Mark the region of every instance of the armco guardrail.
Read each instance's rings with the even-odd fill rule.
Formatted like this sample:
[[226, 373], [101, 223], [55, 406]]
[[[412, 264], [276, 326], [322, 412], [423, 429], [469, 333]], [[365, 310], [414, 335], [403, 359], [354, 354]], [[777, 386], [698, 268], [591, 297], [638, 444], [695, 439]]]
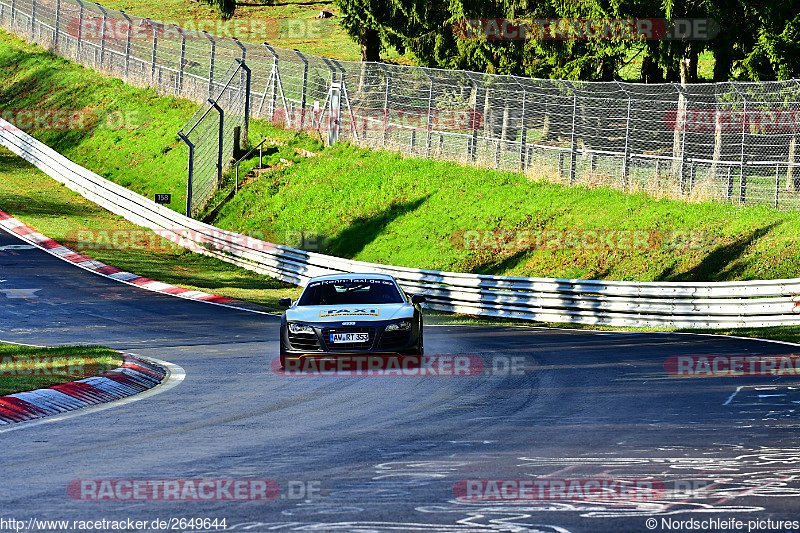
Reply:
[[447, 272], [372, 264], [302, 251], [253, 239], [197, 221], [157, 204], [78, 165], [0, 118], [0, 144], [35, 165], [50, 176], [93, 202], [137, 224], [151, 229], [182, 246], [291, 283], [303, 285], [313, 276], [341, 272], [371, 272], [393, 274], [407, 291], [427, 295], [429, 308], [460, 313], [541, 321], [620, 326], [726, 327], [800, 324], [800, 315], [795, 313], [794, 295], [800, 294], [800, 279], [705, 283], [632, 282], [506, 277]]

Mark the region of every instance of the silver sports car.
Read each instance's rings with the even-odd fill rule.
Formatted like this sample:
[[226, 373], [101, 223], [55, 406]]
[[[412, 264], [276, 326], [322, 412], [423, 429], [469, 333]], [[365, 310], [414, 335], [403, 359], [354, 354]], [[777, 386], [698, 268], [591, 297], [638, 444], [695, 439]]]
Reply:
[[288, 308], [282, 318], [280, 330], [280, 364], [285, 368], [287, 359], [300, 359], [308, 357], [334, 357], [338, 355], [375, 354], [423, 356], [423, 319], [420, 305], [426, 298], [421, 295], [406, 295], [392, 276], [380, 274], [336, 274], [311, 278], [296, 303], [287, 298], [278, 302]]

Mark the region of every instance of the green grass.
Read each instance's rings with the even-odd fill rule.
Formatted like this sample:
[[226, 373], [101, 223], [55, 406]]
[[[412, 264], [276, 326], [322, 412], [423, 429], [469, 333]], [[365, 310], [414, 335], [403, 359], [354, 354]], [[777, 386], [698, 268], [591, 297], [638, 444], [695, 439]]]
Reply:
[[[92, 376], [118, 367], [123, 362], [119, 352], [101, 346], [67, 346], [47, 348], [22, 346], [0, 343], [0, 396], [46, 387], [87, 377], [82, 373], [91, 370]], [[47, 358], [65, 359], [67, 364], [50, 364]], [[81, 372], [69, 374], [69, 365], [81, 368]], [[30, 362], [21, 363], [20, 358], [30, 358]], [[66, 367], [67, 372], [59, 372]]]
[[[253, 182], [220, 210], [214, 225], [236, 230], [255, 230], [266, 227], [330, 235], [329, 254], [355, 259], [403, 266], [501, 275], [654, 281], [717, 281], [795, 277], [800, 271], [800, 254], [796, 245], [800, 237], [800, 212], [780, 212], [765, 208], [741, 208], [718, 203], [687, 203], [606, 189], [589, 190], [533, 181], [520, 174], [464, 167], [452, 163], [406, 158], [396, 154], [338, 145], [324, 151], [324, 157], [307, 159]], [[653, 248], [635, 250], [561, 249], [464, 249], [459, 234], [466, 230], [530, 230], [598, 229], [666, 232], [689, 237], [672, 245], [655, 241]]]

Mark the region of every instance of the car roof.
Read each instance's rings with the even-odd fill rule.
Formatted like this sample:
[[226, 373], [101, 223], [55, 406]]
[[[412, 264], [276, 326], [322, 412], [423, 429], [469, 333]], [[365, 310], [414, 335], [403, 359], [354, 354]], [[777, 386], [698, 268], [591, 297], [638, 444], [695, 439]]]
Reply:
[[308, 283], [319, 281], [335, 279], [360, 279], [364, 278], [394, 280], [394, 279], [391, 275], [372, 273], [342, 273], [340, 274], [335, 274], [319, 276], [310, 279]]

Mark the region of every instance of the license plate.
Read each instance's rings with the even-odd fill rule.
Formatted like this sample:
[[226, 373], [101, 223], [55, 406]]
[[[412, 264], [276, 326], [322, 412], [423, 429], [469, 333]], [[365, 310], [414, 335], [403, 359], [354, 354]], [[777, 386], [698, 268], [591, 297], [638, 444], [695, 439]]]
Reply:
[[369, 333], [331, 333], [330, 336], [330, 342], [335, 343], [369, 342]]

